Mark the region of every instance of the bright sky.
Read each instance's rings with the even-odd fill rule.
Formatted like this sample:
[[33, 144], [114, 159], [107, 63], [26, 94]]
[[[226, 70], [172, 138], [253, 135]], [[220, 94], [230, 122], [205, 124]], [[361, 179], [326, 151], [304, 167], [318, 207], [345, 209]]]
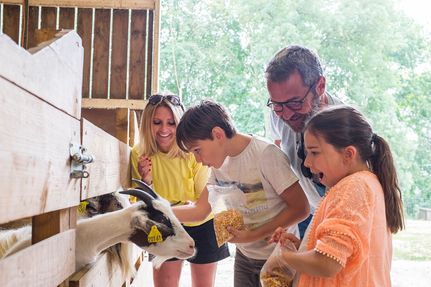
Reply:
[[431, 19], [430, 15], [431, 9], [431, 1], [429, 0], [399, 0], [399, 4], [401, 9], [404, 10], [407, 15], [413, 18], [417, 21], [423, 25], [428, 32], [431, 32]]

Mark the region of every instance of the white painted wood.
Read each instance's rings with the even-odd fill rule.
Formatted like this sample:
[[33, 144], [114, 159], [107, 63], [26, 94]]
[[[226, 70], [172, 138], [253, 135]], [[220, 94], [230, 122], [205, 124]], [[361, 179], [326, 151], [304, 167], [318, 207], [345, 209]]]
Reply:
[[1, 61], [0, 70], [0, 77], [11, 82], [32, 94], [46, 101], [78, 119], [80, 119], [81, 105], [83, 58], [83, 49], [81, 40], [77, 33], [73, 31], [59, 33], [55, 42], [49, 42], [43, 43], [35, 50], [33, 54], [19, 46], [14, 42], [5, 34], [0, 34], [0, 57]]
[[148, 101], [146, 100], [137, 100], [115, 99], [109, 99], [83, 98], [82, 101], [82, 108], [87, 108], [92, 109], [90, 108], [103, 109], [120, 109], [124, 108], [136, 110], [144, 110], [146, 105]]
[[81, 198], [82, 200], [87, 198], [116, 191], [119, 187], [126, 187], [130, 186], [129, 163], [131, 150], [129, 146], [115, 138], [85, 119], [83, 119], [83, 138], [82, 143], [89, 153], [94, 155], [96, 159], [93, 163], [89, 164], [87, 169], [90, 174], [88, 178], [82, 180], [82, 193]]
[[58, 285], [74, 272], [75, 268], [75, 230], [73, 229], [56, 235], [49, 238], [36, 244], [26, 248], [0, 261], [0, 286], [5, 287], [30, 286], [35, 287], [53, 287]]
[[0, 160], [1, 164], [0, 173], [0, 223], [6, 222], [47, 212], [78, 205], [80, 194], [80, 180], [69, 178], [70, 168], [69, 142], [80, 143], [80, 121], [66, 114], [0, 77]]

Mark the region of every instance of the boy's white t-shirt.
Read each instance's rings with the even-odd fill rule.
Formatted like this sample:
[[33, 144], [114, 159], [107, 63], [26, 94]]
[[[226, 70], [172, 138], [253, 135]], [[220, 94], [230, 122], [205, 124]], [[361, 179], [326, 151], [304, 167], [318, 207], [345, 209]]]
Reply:
[[[298, 180], [298, 179], [291, 169], [287, 156], [276, 146], [262, 139], [253, 136], [247, 147], [238, 155], [234, 157], [227, 157], [222, 165], [219, 169], [211, 168], [211, 174], [208, 183], [209, 191], [211, 197], [211, 186], [217, 187], [231, 187], [239, 189], [242, 198], [233, 203], [239, 205], [242, 214], [247, 228], [253, 229], [266, 223], [272, 219], [283, 210], [287, 206], [283, 200], [279, 195]], [[275, 244], [268, 244], [266, 238], [258, 241], [247, 243], [236, 243], [237, 248], [246, 256], [253, 259], [266, 260], [274, 249]], [[297, 224], [288, 228], [288, 231], [297, 234]]]

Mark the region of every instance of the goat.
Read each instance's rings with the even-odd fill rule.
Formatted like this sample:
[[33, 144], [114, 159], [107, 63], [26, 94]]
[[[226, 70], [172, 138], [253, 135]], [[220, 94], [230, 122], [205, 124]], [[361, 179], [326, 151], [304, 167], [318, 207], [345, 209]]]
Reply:
[[[186, 259], [192, 257], [195, 253], [194, 240], [189, 236], [173, 213], [168, 201], [157, 195], [153, 189], [141, 181], [133, 180], [139, 185], [139, 189], [128, 189], [119, 193], [132, 195], [141, 200], [124, 209], [96, 216], [78, 221], [76, 229], [76, 271], [84, 266], [95, 261], [100, 253], [107, 248], [117, 243], [131, 241], [143, 249], [154, 255], [153, 265], [157, 268], [165, 261], [170, 258], [175, 257], [182, 259]], [[14, 253], [26, 247], [21, 244], [19, 249], [14, 248]], [[12, 254], [12, 252], [6, 252], [6, 256]], [[31, 229], [28, 238], [31, 238]]]

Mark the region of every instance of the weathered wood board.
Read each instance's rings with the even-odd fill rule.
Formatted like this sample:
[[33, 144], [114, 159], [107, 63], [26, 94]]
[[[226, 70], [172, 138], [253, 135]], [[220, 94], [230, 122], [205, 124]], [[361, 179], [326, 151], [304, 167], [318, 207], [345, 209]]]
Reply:
[[116, 191], [119, 187], [125, 187], [129, 186], [129, 169], [130, 147], [126, 144], [121, 142], [117, 139], [83, 118], [82, 134], [83, 138], [82, 143], [89, 153], [93, 154], [97, 160], [93, 163], [89, 164], [87, 169], [90, 175], [88, 178], [82, 180], [82, 200], [91, 197]]
[[75, 271], [75, 230], [73, 229], [56, 235], [29, 247], [0, 261], [0, 286], [5, 287], [29, 286], [38, 287], [53, 287], [58, 285], [62, 282]]

